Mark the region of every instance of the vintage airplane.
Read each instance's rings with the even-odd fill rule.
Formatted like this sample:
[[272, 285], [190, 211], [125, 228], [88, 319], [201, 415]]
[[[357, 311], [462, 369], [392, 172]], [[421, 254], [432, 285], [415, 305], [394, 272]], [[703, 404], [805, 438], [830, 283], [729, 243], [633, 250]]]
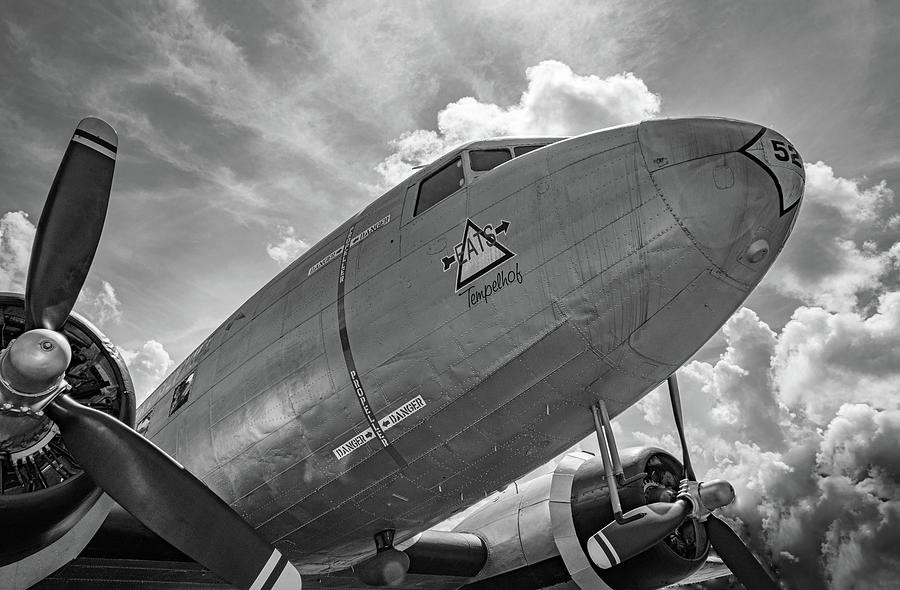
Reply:
[[[37, 228], [25, 295], [0, 295], [0, 588], [181, 587], [301, 588], [301, 573], [306, 587], [353, 587], [365, 584], [417, 588], [656, 588], [684, 580], [704, 567], [711, 545], [749, 589], [777, 586], [731, 529], [709, 512], [734, 499], [726, 482], [698, 484], [686, 453], [675, 372], [723, 324], [765, 274], [793, 227], [804, 186], [803, 165], [795, 149], [781, 134], [756, 124], [712, 118], [656, 120], [565, 138], [494, 139], [466, 144], [418, 171], [340, 226], [250, 298], [168, 377], [136, 412], [129, 371], [117, 349], [89, 322], [72, 311], [99, 242], [113, 176], [118, 137], [107, 123], [90, 117], [79, 124], [64, 156]], [[668, 378], [684, 461], [654, 447], [617, 451], [609, 421]], [[514, 480], [552, 459], [595, 430], [602, 454], [570, 453], [545, 475], [520, 484]], [[439, 530], [449, 516], [488, 497], [452, 530]]]

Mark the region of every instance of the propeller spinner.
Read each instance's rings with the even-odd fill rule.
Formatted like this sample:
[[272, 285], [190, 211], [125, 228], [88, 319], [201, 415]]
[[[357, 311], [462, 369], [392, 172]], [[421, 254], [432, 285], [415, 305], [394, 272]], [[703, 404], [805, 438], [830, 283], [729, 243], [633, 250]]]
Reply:
[[588, 554], [598, 567], [606, 569], [618, 564], [650, 548], [670, 535], [688, 518], [694, 518], [705, 525], [711, 544], [723, 561], [748, 590], [777, 590], [779, 586], [730, 527], [712, 514], [713, 510], [730, 504], [735, 498], [734, 489], [728, 482], [721, 480], [697, 483], [689, 455], [684, 432], [681, 403], [676, 376], [672, 374], [668, 379], [670, 397], [683, 454], [684, 476], [675, 502], [656, 502], [641, 506], [624, 514], [622, 520], [614, 520], [592, 536], [587, 543]]
[[301, 589], [300, 575], [288, 561], [210, 489], [159, 448], [108, 414], [84, 406], [65, 394], [69, 387], [64, 377], [71, 358], [71, 348], [62, 331], [90, 269], [104, 225], [116, 159], [117, 135], [110, 125], [94, 117], [80, 121], [67, 148], [51, 188], [37, 228], [28, 273], [25, 299], [26, 331], [0, 354], [0, 400], [4, 409], [25, 413], [45, 413], [59, 428], [64, 443], [93, 481], [141, 522], [165, 540], [230, 583], [243, 588]]

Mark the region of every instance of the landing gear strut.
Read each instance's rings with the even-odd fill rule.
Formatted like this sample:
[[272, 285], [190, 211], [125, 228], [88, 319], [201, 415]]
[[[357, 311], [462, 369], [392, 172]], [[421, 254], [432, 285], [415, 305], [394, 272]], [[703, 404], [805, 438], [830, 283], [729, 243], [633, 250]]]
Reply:
[[630, 478], [625, 478], [624, 472], [618, 452], [614, 435], [605, 401], [601, 400], [591, 407], [596, 432], [601, 453], [601, 457], [608, 486], [615, 519], [622, 525], [642, 517], [638, 515], [631, 517], [623, 516], [621, 505], [618, 493], [618, 486], [624, 486], [637, 480], [644, 478], [646, 474], [642, 473], [637, 474]]

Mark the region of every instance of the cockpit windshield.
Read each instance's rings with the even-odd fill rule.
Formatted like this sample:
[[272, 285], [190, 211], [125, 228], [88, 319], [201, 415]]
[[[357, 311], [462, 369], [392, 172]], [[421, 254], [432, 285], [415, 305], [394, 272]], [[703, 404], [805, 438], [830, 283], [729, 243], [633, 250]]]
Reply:
[[530, 145], [526, 146], [517, 146], [513, 148], [515, 157], [518, 157], [540, 148], [545, 146], [541, 145]]
[[461, 159], [457, 158], [420, 183], [419, 195], [414, 215], [417, 215], [436, 204], [462, 187], [465, 182]]
[[[419, 183], [417, 199], [413, 216], [420, 214], [456, 192], [461, 188], [475, 181], [480, 177], [497, 167], [513, 159], [545, 146], [554, 142], [549, 140], [545, 143], [522, 145], [499, 145], [477, 149], [462, 149], [457, 157], [426, 177]], [[465, 161], [462, 155], [467, 155]]]
[[488, 171], [513, 158], [507, 148], [500, 149], [494, 149], [472, 150], [469, 153], [470, 163], [472, 171], [477, 172]]

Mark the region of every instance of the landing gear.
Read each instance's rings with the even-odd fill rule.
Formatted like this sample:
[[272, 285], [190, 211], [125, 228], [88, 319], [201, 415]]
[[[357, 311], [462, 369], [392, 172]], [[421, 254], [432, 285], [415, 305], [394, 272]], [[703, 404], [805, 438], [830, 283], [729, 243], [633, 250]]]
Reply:
[[[606, 478], [615, 519], [621, 524], [629, 522], [628, 517], [623, 516], [618, 490], [618, 486], [624, 486], [637, 480], [644, 478], [646, 474], [640, 473], [630, 478], [625, 478], [606, 404], [604, 400], [600, 400], [591, 408]], [[641, 516], [637, 516], [631, 520], [635, 520]]]
[[657, 501], [634, 509], [622, 515], [616, 487], [616, 463], [609, 449], [615, 447], [612, 431], [603, 401], [592, 408], [613, 507], [616, 517], [587, 541], [588, 554], [597, 567], [606, 569], [624, 561], [651, 547], [664, 539], [690, 518], [705, 526], [710, 542], [724, 562], [749, 590], [771, 590], [779, 587], [730, 527], [717, 518], [711, 511], [731, 503], [734, 499], [734, 491], [729, 483], [721, 480], [698, 483], [690, 459], [684, 431], [680, 395], [674, 372], [667, 381], [675, 422], [683, 452], [684, 476], [675, 502]]

